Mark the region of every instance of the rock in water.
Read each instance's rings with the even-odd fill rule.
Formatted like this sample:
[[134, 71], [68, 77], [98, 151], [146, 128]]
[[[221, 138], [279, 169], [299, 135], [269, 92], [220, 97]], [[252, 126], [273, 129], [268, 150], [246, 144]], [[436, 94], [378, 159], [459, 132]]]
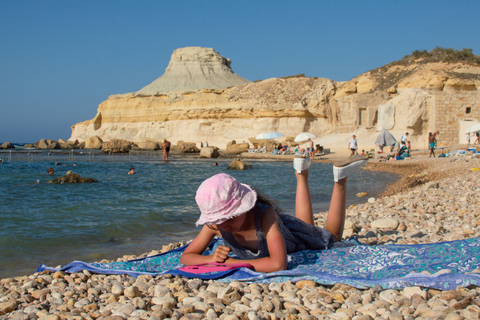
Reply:
[[234, 73], [230, 66], [231, 60], [222, 56], [212, 48], [192, 47], [178, 48], [173, 52], [170, 62], [163, 75], [150, 84], [136, 92], [142, 94], [166, 93], [173, 90], [179, 90], [183, 91], [188, 90], [211, 89], [224, 89], [238, 85], [249, 83], [250, 81]]
[[105, 153], [128, 153], [132, 148], [132, 147], [136, 145], [132, 142], [121, 139], [113, 139], [109, 141], [107, 141], [102, 143], [102, 151]]
[[202, 147], [200, 151], [200, 157], [205, 158], [218, 158], [219, 156], [219, 152], [217, 147]]
[[252, 167], [253, 166], [249, 163], [245, 161], [243, 161], [239, 159], [234, 159], [230, 164], [227, 169], [236, 170], [242, 170], [251, 169]]
[[63, 176], [46, 182], [49, 183], [54, 183], [58, 184], [69, 183], [87, 183], [98, 182], [98, 181], [92, 178], [84, 178], [75, 173], [67, 172], [68, 173], [64, 176]]

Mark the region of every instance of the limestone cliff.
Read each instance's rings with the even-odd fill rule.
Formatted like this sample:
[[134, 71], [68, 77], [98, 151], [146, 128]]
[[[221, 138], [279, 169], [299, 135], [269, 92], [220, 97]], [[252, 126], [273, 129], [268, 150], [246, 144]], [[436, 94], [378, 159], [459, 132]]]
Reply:
[[148, 94], [167, 93], [173, 90], [179, 90], [218, 89], [223, 89], [250, 82], [234, 73], [231, 68], [231, 60], [224, 57], [211, 48], [191, 47], [177, 49], [173, 52], [170, 62], [164, 74], [152, 83], [136, 92], [140, 94]]
[[435, 120], [436, 92], [476, 92], [480, 84], [480, 68], [478, 64], [461, 61], [438, 61], [421, 57], [411, 56], [358, 76], [346, 82], [337, 82], [329, 79], [298, 76], [274, 78], [256, 82], [250, 82], [234, 74], [230, 67], [230, 60], [223, 57], [212, 49], [195, 47], [176, 50], [164, 75], [149, 85], [134, 93], [111, 96], [99, 106], [96, 118], [72, 126], [71, 140], [84, 140], [91, 136], [100, 136], [104, 141], [116, 138], [134, 141], [152, 139], [159, 140], [166, 138], [174, 142], [180, 140], [197, 142], [204, 141], [223, 147], [230, 140], [245, 141], [261, 132], [278, 131], [287, 136], [294, 136], [301, 132], [308, 131], [320, 137], [335, 133], [350, 132], [361, 129], [376, 131], [385, 128], [401, 133], [408, 129], [413, 133], [412, 140], [434, 130], [439, 122]]

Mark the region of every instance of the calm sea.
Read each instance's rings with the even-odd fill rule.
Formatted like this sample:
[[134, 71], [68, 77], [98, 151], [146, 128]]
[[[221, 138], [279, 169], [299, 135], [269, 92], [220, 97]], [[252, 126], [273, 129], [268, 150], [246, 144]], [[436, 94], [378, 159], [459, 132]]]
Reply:
[[[0, 278], [34, 273], [41, 263], [51, 266], [64, 265], [74, 260], [91, 262], [114, 258], [129, 254], [136, 255], [157, 249], [168, 243], [192, 239], [198, 231], [195, 227], [199, 212], [194, 199], [196, 190], [203, 180], [217, 173], [226, 172], [242, 182], [253, 186], [269, 197], [276, 200], [285, 211], [294, 213], [295, 179], [291, 162], [249, 161], [253, 166], [252, 170], [234, 171], [226, 169], [231, 160], [174, 159], [167, 163], [162, 162], [161, 156], [148, 154], [126, 155], [106, 155], [85, 153], [31, 152], [1, 152], [0, 157], [5, 160], [0, 166], [0, 192], [1, 196], [0, 217]], [[387, 184], [397, 179], [397, 175], [365, 171], [349, 178], [347, 206], [354, 203], [364, 202], [367, 198], [355, 198], [357, 192], [367, 192], [370, 197], [382, 192]], [[332, 164], [314, 163], [310, 169], [310, 186], [315, 212], [327, 211], [333, 185]], [[68, 169], [84, 177], [95, 178], [99, 183], [83, 184], [46, 184], [48, 180], [65, 175]], [[130, 167], [135, 167], [136, 175], [126, 175]], [[56, 171], [53, 176], [46, 173], [50, 166]], [[211, 166], [214, 161], [218, 162], [218, 167]]]

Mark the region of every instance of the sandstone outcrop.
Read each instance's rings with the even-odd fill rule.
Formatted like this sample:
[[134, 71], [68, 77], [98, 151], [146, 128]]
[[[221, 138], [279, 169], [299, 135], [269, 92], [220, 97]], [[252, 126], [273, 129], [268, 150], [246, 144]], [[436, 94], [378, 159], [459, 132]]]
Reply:
[[220, 150], [216, 147], [202, 147], [200, 151], [200, 157], [205, 158], [217, 158], [220, 156], [219, 151]]
[[[446, 115], [452, 118], [442, 122], [445, 117], [436, 111], [440, 103], [448, 104], [450, 98], [444, 95], [450, 93], [453, 100], [457, 94], [477, 94], [480, 83], [480, 64], [461, 61], [430, 59], [413, 55], [365, 73], [345, 82], [339, 82], [322, 78], [307, 78], [302, 75], [251, 82], [245, 81], [237, 84], [227, 81], [221, 85], [216, 82], [220, 73], [235, 75], [229, 68], [230, 62], [212, 49], [198, 48], [185, 48], [175, 51], [164, 75], [149, 85], [136, 92], [111, 96], [99, 106], [96, 116], [92, 119], [72, 126], [71, 140], [77, 139], [82, 141], [92, 136], [99, 136], [102, 140], [121, 139], [136, 142], [146, 138], [159, 141], [166, 138], [173, 142], [180, 140], [197, 142], [208, 141], [215, 145], [225, 146], [231, 140], [246, 141], [262, 132], [278, 131], [287, 136], [295, 136], [301, 132], [311, 132], [319, 138], [332, 134], [349, 133], [360, 129], [374, 132], [388, 127], [396, 136], [408, 131], [413, 144], [421, 141], [422, 145], [427, 133], [439, 129], [446, 132], [438, 138], [461, 136], [459, 121], [480, 120], [480, 114], [468, 114], [464, 110], [461, 118], [456, 111]], [[477, 110], [477, 96], [462, 98], [471, 102], [462, 108]], [[456, 121], [456, 129], [451, 131], [442, 128], [449, 126], [448, 121]], [[204, 73], [198, 70], [215, 70], [210, 73]], [[268, 147], [274, 144], [268, 141]]]
[[64, 183], [87, 183], [98, 182], [98, 181], [92, 178], [84, 178], [77, 174], [69, 172], [66, 172], [68, 173], [64, 176], [47, 181], [47, 183], [63, 184]]
[[239, 154], [243, 152], [247, 152], [249, 148], [249, 143], [243, 143], [237, 144], [235, 140], [234, 140], [229, 143], [228, 143], [226, 148], [226, 152], [230, 154]]
[[60, 149], [60, 145], [57, 141], [53, 140], [42, 139], [39, 141], [34, 143], [35, 148], [40, 149]]
[[248, 162], [238, 159], [234, 159], [229, 165], [227, 168], [227, 169], [234, 170], [242, 170], [251, 169], [253, 168], [251, 164]]
[[182, 153], [196, 153], [200, 152], [200, 150], [196, 145], [195, 143], [191, 142], [178, 141], [177, 144], [177, 145]]
[[11, 149], [15, 148], [13, 144], [10, 142], [4, 142], [4, 143], [0, 145], [0, 149]]
[[184, 91], [206, 89], [223, 89], [250, 82], [234, 73], [231, 68], [231, 60], [222, 56], [212, 48], [190, 47], [176, 49], [172, 54], [170, 62], [163, 75], [152, 83], [136, 92], [141, 95], [145, 94], [149, 95], [154, 94], [165, 94], [175, 90]]
[[96, 136], [91, 136], [85, 139], [85, 145], [84, 147], [88, 149], [101, 149], [103, 141], [100, 137]]
[[158, 150], [160, 149], [160, 145], [157, 141], [151, 140], [144, 140], [136, 143], [139, 149], [146, 150]]
[[113, 139], [109, 141], [107, 141], [102, 143], [102, 151], [106, 153], [127, 153], [133, 148], [131, 147], [137, 146], [132, 142], [120, 139]]

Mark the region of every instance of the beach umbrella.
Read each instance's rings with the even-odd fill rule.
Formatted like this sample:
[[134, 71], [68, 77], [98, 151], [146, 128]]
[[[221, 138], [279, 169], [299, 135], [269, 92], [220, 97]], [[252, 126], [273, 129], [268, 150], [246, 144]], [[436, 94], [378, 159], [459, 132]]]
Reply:
[[261, 133], [257, 135], [255, 139], [262, 140], [266, 139], [266, 138], [265, 136], [269, 133]]
[[303, 132], [301, 133], [295, 137], [294, 141], [297, 142], [306, 141], [306, 140], [315, 138], [317, 137], [313, 134], [307, 132]]
[[268, 133], [267, 133], [264, 139], [268, 139], [266, 140], [278, 138], [280, 137], [283, 137], [284, 135], [278, 132], [270, 132]]
[[392, 134], [388, 131], [386, 129], [382, 129], [382, 130], [377, 138], [375, 142], [375, 145], [380, 146], [391, 146], [395, 144], [396, 140]]
[[[270, 132], [268, 133], [262, 133], [258, 135], [257, 135], [256, 139], [270, 140], [273, 139], [281, 137], [285, 136], [284, 135], [278, 132]], [[266, 144], [265, 145], [266, 147]]]
[[475, 133], [480, 131], [480, 122], [478, 122], [474, 124], [469, 127], [465, 133]]

